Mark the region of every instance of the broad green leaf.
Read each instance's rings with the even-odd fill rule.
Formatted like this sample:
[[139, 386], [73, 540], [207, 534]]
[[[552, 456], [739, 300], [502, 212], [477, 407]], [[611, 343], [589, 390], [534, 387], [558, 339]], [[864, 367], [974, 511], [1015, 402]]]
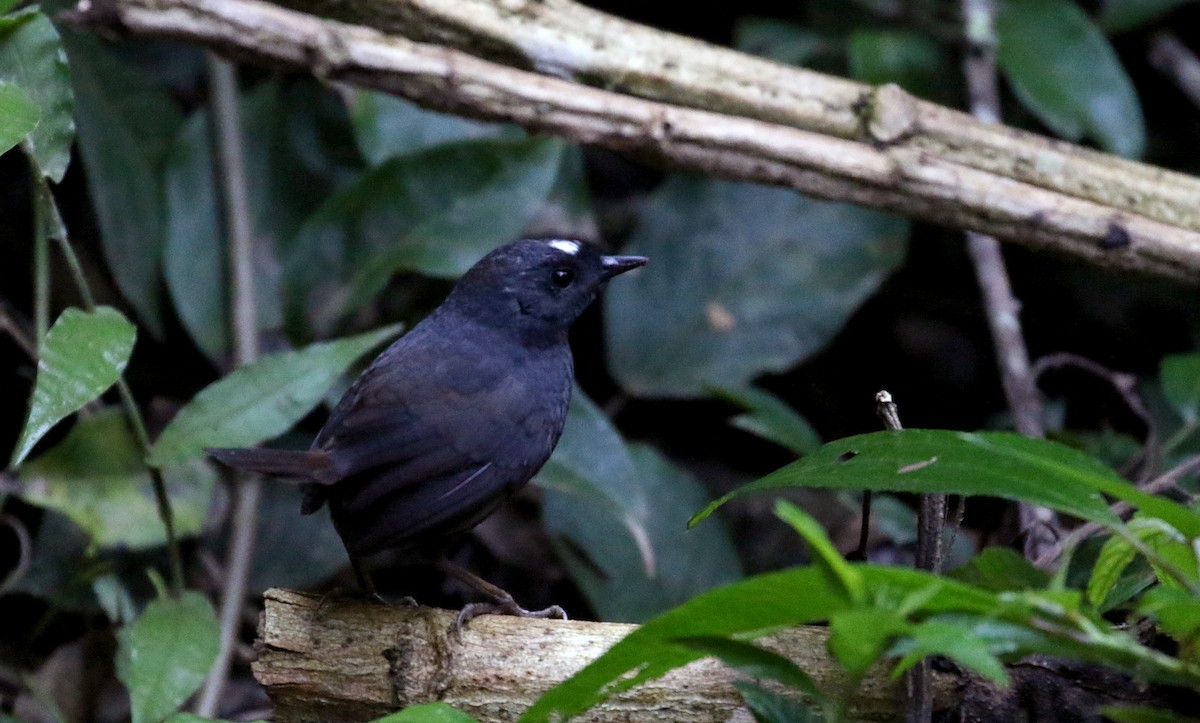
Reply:
[[[227, 247], [219, 217], [220, 204], [214, 182], [209, 113], [204, 108], [191, 115], [174, 143], [166, 167], [167, 218], [164, 275], [175, 310], [199, 348], [214, 362], [222, 363], [229, 357], [229, 297]], [[255, 283], [258, 295], [258, 321], [261, 328], [279, 328], [282, 320], [277, 263], [268, 250], [284, 250], [312, 210], [331, 194], [336, 178], [315, 173], [294, 147], [292, 134], [321, 123], [312, 104], [303, 105], [280, 82], [268, 81], [241, 95], [247, 161], [248, 197], [253, 236], [257, 243]]]
[[363, 156], [373, 165], [379, 165], [391, 158], [408, 154], [439, 145], [466, 140], [492, 138], [521, 138], [523, 133], [515, 126], [474, 121], [458, 116], [425, 110], [406, 100], [390, 94], [360, 89], [353, 91], [350, 110], [355, 136]]
[[216, 616], [208, 600], [198, 592], [185, 589], [178, 599], [158, 599], [151, 602], [135, 622], [119, 631], [116, 664], [118, 677], [130, 691], [132, 723], [157, 723], [173, 713], [202, 683], [217, 655], [219, 628]]
[[[90, 535], [93, 545], [103, 548], [143, 549], [165, 544], [165, 533], [141, 450], [118, 409], [110, 408], [80, 420], [66, 437], [52, 449], [22, 467], [19, 474], [24, 488], [22, 500], [62, 512]], [[195, 459], [189, 464], [172, 465], [163, 472], [173, 511], [176, 534], [183, 537], [197, 534], [202, 527], [216, 479], [215, 469]]]
[[967, 433], [942, 430], [911, 429], [858, 435], [824, 445], [807, 456], [717, 500], [695, 516], [690, 524], [696, 524], [727, 500], [747, 492], [786, 487], [804, 487], [995, 496], [1031, 502], [1110, 526], [1121, 524], [1101, 495], [1110, 495], [1139, 507], [1147, 515], [1161, 518], [1189, 537], [1200, 536], [1200, 515], [1175, 502], [1143, 492], [1088, 455], [1058, 444], [1006, 432]]
[[1194, 0], [1105, 0], [1101, 5], [1097, 21], [1106, 33], [1114, 34], [1134, 29], [1153, 21], [1179, 7], [1196, 1]]
[[613, 285], [605, 294], [606, 337], [613, 373], [624, 388], [638, 396], [701, 397], [712, 387], [739, 387], [762, 373], [786, 370], [820, 350], [833, 338], [849, 316], [903, 259], [909, 225], [900, 217], [845, 204], [812, 200], [787, 189], [677, 175], [666, 182], [648, 203], [626, 251], [651, 257], [652, 263]]
[[10, 462], [11, 467], [19, 465], [43, 436], [61, 420], [97, 398], [117, 382], [131, 355], [136, 337], [136, 329], [115, 309], [103, 306], [90, 313], [72, 307], [64, 311], [49, 330], [39, 352], [38, 373], [28, 416]]
[[462, 712], [443, 702], [434, 702], [410, 706], [400, 711], [375, 719], [374, 723], [475, 723], [476, 719], [466, 713]]
[[907, 637], [891, 652], [904, 655], [892, 674], [895, 678], [924, 658], [935, 655], [944, 656], [975, 672], [996, 685], [1007, 686], [1010, 680], [1002, 662], [996, 657], [987, 641], [976, 636], [971, 626], [943, 620], [930, 620], [912, 628]]
[[0, 81], [0, 153], [6, 152], [19, 143], [32, 131], [36, 128], [40, 119], [40, 109], [18, 85]]
[[148, 461], [156, 467], [200, 457], [205, 447], [237, 447], [252, 446], [283, 433], [317, 405], [331, 386], [356, 359], [399, 333], [399, 327], [394, 325], [335, 341], [316, 343], [300, 350], [265, 355], [254, 363], [237, 369], [198, 393], [195, 398], [176, 415], [159, 436]]
[[1009, 0], [1001, 5], [997, 18], [998, 62], [1020, 102], [1058, 135], [1072, 141], [1090, 138], [1110, 152], [1136, 158], [1142, 155], [1146, 140], [1142, 111], [1135, 89], [1108, 40], [1078, 5], [1070, 0]]
[[982, 551], [965, 565], [950, 572], [949, 576], [957, 580], [993, 591], [1046, 588], [1050, 582], [1050, 576], [1030, 563], [1026, 558], [1010, 548], [1000, 547], [989, 547]]
[[284, 278], [290, 324], [310, 327], [318, 334], [330, 332], [341, 318], [369, 302], [398, 271], [415, 271], [440, 278], [456, 278], [494, 247], [518, 237], [545, 201], [557, 177], [564, 144], [551, 138], [516, 141], [490, 140], [460, 142], [393, 159], [363, 174], [358, 181], [338, 191], [308, 219], [285, 259]]
[[800, 456], [820, 446], [819, 437], [807, 420], [781, 399], [756, 387], [738, 388], [713, 388], [716, 395], [741, 407], [748, 411], [731, 419], [731, 425], [783, 446]]
[[825, 697], [809, 676], [791, 660], [777, 653], [747, 642], [725, 637], [702, 636], [677, 638], [669, 641], [701, 652], [708, 656], [715, 657], [740, 673], [753, 678], [773, 680], [818, 699]]
[[862, 602], [864, 593], [863, 584], [861, 578], [851, 565], [842, 557], [817, 520], [787, 500], [779, 499], [775, 505], [775, 515], [786, 522], [801, 535], [809, 546], [810, 556], [816, 564], [826, 569], [843, 585], [847, 597], [856, 602]]
[[954, 65], [953, 60], [938, 43], [928, 36], [911, 30], [897, 29], [856, 29], [851, 33], [847, 47], [851, 75], [858, 80], [874, 85], [896, 83], [911, 93], [931, 100], [952, 101], [952, 86], [947, 81], [946, 68]]
[[[192, 713], [182, 712], [174, 714], [167, 718], [165, 723], [235, 723], [221, 719], [206, 718]], [[267, 721], [257, 719], [248, 723], [267, 723]]]
[[824, 719], [819, 709], [787, 696], [772, 691], [763, 686], [745, 680], [735, 680], [732, 684], [740, 693], [744, 702], [757, 723], [821, 723]]
[[114, 58], [95, 39], [70, 32], [63, 37], [70, 59], [78, 126], [78, 139], [100, 228], [105, 261], [122, 293], [137, 311], [139, 318], [155, 336], [163, 335], [160, 264], [165, 236], [165, 192], [163, 168], [169, 147], [183, 120], [173, 100], [134, 68]]
[[1186, 423], [1194, 424], [1200, 421], [1200, 354], [1191, 354], [1187, 355], [1168, 355], [1161, 360], [1160, 374], [1163, 395]]
[[685, 528], [689, 510], [703, 503], [707, 493], [692, 476], [674, 466], [647, 446], [627, 446], [605, 416], [580, 390], [575, 391], [562, 438], [550, 461], [537, 476], [537, 483], [545, 489], [543, 516], [571, 573], [599, 614], [606, 620], [641, 621], [708, 588], [738, 578], [741, 569], [726, 531], [717, 525], [711, 535], [695, 536]]
[[[61, 182], [70, 158], [70, 152], [75, 133], [74, 104], [69, 71], [59, 35], [48, 17], [34, 8], [28, 8], [5, 18], [0, 25], [0, 82], [8, 82], [19, 86], [39, 109], [40, 122], [26, 140], [40, 173], [56, 183]], [[7, 114], [0, 112], [0, 119]]]

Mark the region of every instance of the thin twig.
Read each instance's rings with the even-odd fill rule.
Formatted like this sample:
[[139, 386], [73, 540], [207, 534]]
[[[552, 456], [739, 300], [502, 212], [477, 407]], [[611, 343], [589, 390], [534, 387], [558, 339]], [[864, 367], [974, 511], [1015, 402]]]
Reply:
[[34, 361], [38, 360], [38, 340], [31, 336], [15, 316], [13, 309], [6, 299], [0, 298], [0, 331], [6, 333], [22, 351]]
[[[253, 246], [244, 142], [236, 68], [230, 63], [209, 52], [208, 64], [219, 173], [218, 175], [229, 247], [231, 298], [235, 363], [240, 366], [252, 363], [258, 356], [258, 331], [254, 281]], [[207, 678], [196, 708], [201, 717], [216, 716], [237, 643], [253, 554], [261, 493], [261, 479], [255, 475], [235, 474], [236, 493], [230, 523], [230, 542], [226, 566], [226, 577], [220, 612], [221, 635], [219, 652]]]
[[[1004, 391], [1017, 431], [1027, 436], [1038, 438], [1044, 437], [1042, 401], [1036, 386], [1022, 332], [1018, 300], [1014, 297], [998, 239], [979, 233], [967, 232], [967, 245], [982, 295]], [[967, 41], [967, 50], [963, 65], [969, 93], [972, 115], [986, 123], [998, 123], [1000, 119], [999, 93], [997, 88], [995, 13], [994, 0], [963, 0], [961, 5]], [[1020, 501], [1019, 508], [1020, 527], [1025, 534], [1025, 552], [1028, 557], [1035, 558], [1056, 539], [1057, 518], [1050, 509]]]
[[[946, 508], [946, 496], [942, 494], [920, 494], [917, 518], [917, 534], [915, 567], [936, 573], [940, 570], [942, 562], [942, 533], [944, 525]], [[911, 723], [927, 723], [931, 720], [933, 707], [932, 682], [932, 669], [928, 659], [922, 659], [905, 674], [907, 719]], [[897, 406], [889, 392], [882, 390], [876, 394], [876, 411], [886, 429], [897, 431], [902, 429]]]
[[[154, 466], [149, 466], [148, 471], [150, 475], [160, 518], [163, 524], [171, 576], [171, 589], [174, 594], [180, 593], [184, 586], [182, 558], [174, 526], [173, 512], [162, 471]], [[53, 235], [65, 260], [72, 278], [86, 310], [90, 312], [95, 311], [96, 303], [82, 266], [65, 231], [59, 223], [59, 232]], [[142, 453], [149, 456], [152, 447], [143, 416], [122, 373], [116, 384], [127, 422], [134, 433]], [[36, 192], [49, 194], [49, 189], [43, 177], [35, 173], [35, 185], [41, 189]]]
[[1153, 417], [1137, 391], [1137, 377], [1132, 374], [1115, 371], [1086, 357], [1068, 352], [1058, 352], [1040, 357], [1033, 365], [1033, 374], [1040, 379], [1047, 370], [1069, 367], [1082, 370], [1105, 381], [1120, 397], [1126, 406], [1146, 427], [1146, 435], [1143, 443], [1144, 477], [1148, 477], [1156, 472], [1163, 453], [1158, 437]]
[[1200, 59], [1173, 33], [1164, 31], [1155, 35], [1151, 41], [1149, 59], [1152, 65], [1171, 78], [1185, 95], [1200, 108]]

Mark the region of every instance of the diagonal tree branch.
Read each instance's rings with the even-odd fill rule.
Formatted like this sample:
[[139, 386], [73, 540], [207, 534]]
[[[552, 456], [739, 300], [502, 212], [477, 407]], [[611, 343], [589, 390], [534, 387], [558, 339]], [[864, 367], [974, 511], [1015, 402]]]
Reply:
[[250, 0], [83, 0], [66, 19], [101, 29], [198, 42], [251, 61], [278, 65], [402, 95], [428, 107], [484, 119], [511, 121], [535, 130], [633, 153], [677, 167], [727, 177], [788, 186], [821, 197], [850, 201], [1073, 255], [1105, 268], [1138, 271], [1193, 283], [1200, 278], [1200, 179], [1107, 155], [1002, 126], [984, 124], [963, 113], [920, 101], [893, 85], [875, 88], [778, 64], [613, 18], [564, 0], [391, 0], [323, 5], [421, 39], [453, 44], [501, 61], [486, 60], [466, 52]]

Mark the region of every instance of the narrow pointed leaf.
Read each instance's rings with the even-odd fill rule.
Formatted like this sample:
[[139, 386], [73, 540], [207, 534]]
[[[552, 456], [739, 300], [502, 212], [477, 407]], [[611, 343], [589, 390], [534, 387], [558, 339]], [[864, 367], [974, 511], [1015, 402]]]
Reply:
[[766, 391], [753, 387], [738, 388], [712, 388], [718, 396], [743, 408], [747, 412], [731, 419], [731, 425], [780, 445], [800, 455], [807, 453], [820, 445], [820, 439], [808, 421], [784, 401]]
[[824, 696], [807, 674], [792, 661], [782, 655], [750, 643], [726, 637], [708, 636], [674, 638], [671, 642], [688, 647], [720, 660], [740, 673], [754, 678], [774, 680], [818, 699]]
[[266, 355], [253, 364], [238, 369], [204, 389], [176, 415], [156, 441], [148, 463], [158, 466], [181, 462], [202, 455], [203, 448], [252, 446], [283, 433], [317, 405], [332, 385], [356, 359], [398, 333], [399, 327], [395, 325], [336, 341], [313, 344], [301, 350]]
[[21, 463], [37, 443], [55, 424], [97, 398], [117, 382], [132, 353], [137, 329], [119, 312], [109, 307], [99, 307], [93, 313], [71, 308], [65, 310], [48, 332], [39, 353], [38, 373], [28, 417], [10, 463], [13, 467]]
[[1111, 512], [1103, 495], [1109, 495], [1139, 506], [1145, 514], [1163, 519], [1187, 536], [1200, 536], [1200, 515], [1173, 501], [1142, 492], [1111, 469], [1084, 453], [1056, 443], [1007, 432], [968, 433], [943, 430], [912, 429], [858, 435], [824, 445], [807, 456], [721, 498], [693, 517], [692, 524], [698, 523], [728, 499], [752, 491], [789, 487], [803, 487], [996, 496], [1039, 504], [1106, 525], [1120, 525], [1120, 520]]
[[775, 506], [775, 515], [790, 525], [802, 536], [809, 545], [810, 555], [817, 564], [825, 568], [841, 582], [847, 595], [852, 600], [862, 602], [864, 593], [861, 577], [847, 560], [841, 556], [817, 520], [787, 500], [778, 499]]

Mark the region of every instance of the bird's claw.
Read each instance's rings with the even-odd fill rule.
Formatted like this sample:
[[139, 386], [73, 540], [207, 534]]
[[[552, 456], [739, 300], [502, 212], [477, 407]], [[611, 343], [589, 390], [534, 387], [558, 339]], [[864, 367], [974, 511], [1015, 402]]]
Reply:
[[494, 602], [479, 602], [467, 604], [459, 613], [455, 622], [456, 631], [460, 631], [471, 620], [482, 615], [494, 614], [515, 616], [525, 618], [534, 618], [567, 620], [568, 616], [563, 608], [556, 604], [540, 610], [528, 610], [520, 606], [511, 598]]

